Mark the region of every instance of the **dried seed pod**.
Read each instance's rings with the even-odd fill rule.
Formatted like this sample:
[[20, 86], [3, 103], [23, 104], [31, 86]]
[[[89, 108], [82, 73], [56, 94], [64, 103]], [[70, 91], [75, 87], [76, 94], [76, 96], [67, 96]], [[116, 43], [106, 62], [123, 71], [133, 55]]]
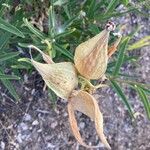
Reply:
[[115, 27], [114, 23], [110, 22], [107, 23], [106, 26], [104, 30], [94, 37], [82, 43], [76, 48], [75, 53], [74, 59], [75, 65], [77, 69], [80, 74], [88, 79], [97, 79], [101, 78], [104, 74], [106, 70], [107, 66], [108, 58], [108, 51], [107, 53], [108, 46], [109, 32], [115, 29]]
[[[31, 61], [34, 66], [40, 74], [48, 87], [53, 90], [56, 94], [58, 96], [64, 99], [68, 99], [71, 93], [75, 88], [78, 84], [78, 80], [75, 67], [74, 66], [71, 62], [68, 62], [54, 63], [50, 57], [38, 49], [38, 51], [42, 54], [43, 58], [48, 64], [46, 64], [40, 63], [36, 61], [31, 58]], [[36, 48], [34, 47], [32, 46], [32, 48]]]
[[111, 149], [109, 145], [103, 132], [103, 118], [102, 114], [99, 109], [97, 102], [93, 96], [88, 93], [84, 91], [80, 90], [81, 91], [73, 91], [73, 93], [70, 98], [68, 104], [69, 121], [71, 126], [71, 128], [75, 137], [80, 144], [88, 148], [96, 148], [100, 146], [90, 146], [84, 143], [80, 134], [79, 129], [77, 125], [77, 120], [76, 122], [74, 111], [78, 111], [81, 112], [86, 115], [92, 120], [95, 122], [95, 127], [98, 134], [103, 144], [109, 149]]

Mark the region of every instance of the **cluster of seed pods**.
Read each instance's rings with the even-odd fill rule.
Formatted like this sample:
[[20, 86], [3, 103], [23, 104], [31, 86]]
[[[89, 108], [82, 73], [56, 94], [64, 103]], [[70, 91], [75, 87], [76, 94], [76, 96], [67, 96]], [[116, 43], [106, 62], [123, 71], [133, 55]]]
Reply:
[[[108, 43], [110, 31], [114, 31], [116, 25], [112, 22], [108, 22], [105, 27], [105, 29], [95, 36], [87, 41], [83, 42], [76, 48], [75, 53], [74, 60], [74, 64], [70, 62], [66, 62], [54, 63], [50, 56], [44, 53], [39, 49], [34, 46], [30, 45], [29, 47], [37, 50], [41, 53], [43, 58], [46, 63], [40, 63], [36, 61], [31, 58], [31, 62], [40, 74], [48, 87], [56, 93], [56, 95], [68, 101], [68, 108], [69, 120], [72, 131], [75, 137], [80, 144], [88, 148], [96, 148], [100, 146], [91, 146], [86, 144], [81, 137], [75, 116], [75, 111], [81, 112], [89, 117], [94, 122], [97, 133], [100, 138], [102, 143], [110, 150], [110, 146], [108, 143], [103, 131], [103, 116], [100, 110], [96, 99], [92, 95], [90, 91], [94, 87], [89, 86], [89, 90], [85, 89], [86, 85], [85, 82], [88, 80], [87, 85], [93, 85], [89, 83], [92, 78], [97, 80], [102, 78], [106, 71], [109, 57], [115, 52], [120, 41], [121, 37], [120, 35], [117, 40], [108, 48]], [[83, 89], [75, 90], [78, 86], [79, 80], [79, 76], [83, 77], [85, 80]]]

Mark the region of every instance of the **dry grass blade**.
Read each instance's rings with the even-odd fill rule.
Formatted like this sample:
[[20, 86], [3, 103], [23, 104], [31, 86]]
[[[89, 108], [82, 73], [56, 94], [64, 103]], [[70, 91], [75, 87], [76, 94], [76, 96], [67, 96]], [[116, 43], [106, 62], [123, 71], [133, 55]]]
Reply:
[[103, 132], [103, 118], [102, 114], [99, 109], [99, 107], [95, 98], [88, 93], [84, 91], [75, 91], [70, 99], [69, 103], [68, 104], [69, 121], [71, 126], [71, 128], [75, 137], [81, 145], [85, 146], [89, 148], [96, 148], [99, 146], [89, 146], [84, 143], [79, 132], [79, 131], [75, 117], [74, 111], [76, 111], [76, 110], [81, 112], [89, 117], [91, 117], [89, 118], [95, 122], [95, 124], [96, 130], [103, 144], [109, 149], [111, 149], [109, 145]]

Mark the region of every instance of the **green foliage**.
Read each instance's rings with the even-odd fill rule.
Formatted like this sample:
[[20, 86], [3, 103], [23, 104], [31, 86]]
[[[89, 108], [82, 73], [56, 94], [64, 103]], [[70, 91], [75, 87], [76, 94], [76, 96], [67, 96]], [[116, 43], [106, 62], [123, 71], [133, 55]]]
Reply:
[[112, 80], [110, 80], [112, 85], [112, 86], [123, 102], [127, 108], [129, 113], [131, 117], [134, 117], [134, 114], [132, 110], [131, 106], [128, 101], [124, 93], [116, 81]]
[[150, 103], [144, 90], [138, 86], [134, 85], [136, 86], [134, 86], [137, 91], [142, 102], [144, 106], [145, 110], [147, 114], [147, 116], [150, 120]]
[[2, 29], [6, 31], [16, 35], [20, 37], [24, 38], [24, 37], [23, 33], [14, 26], [7, 22], [1, 18], [0, 19], [0, 29]]
[[[75, 47], [82, 42], [95, 35], [101, 31], [105, 23], [113, 17], [118, 18], [127, 15], [132, 12], [140, 15], [144, 15], [145, 17], [149, 17], [149, 15], [142, 12], [138, 7], [138, 1], [136, 6], [135, 6], [127, 0], [87, 0], [83, 1], [69, 0], [50, 0], [52, 1], [45, 0], [43, 3], [41, 0], [37, 1], [22, 0], [18, 3], [14, 4], [11, 0], [1, 0], [0, 11], [0, 81], [8, 90], [11, 95], [18, 101], [19, 97], [12, 84], [12, 80], [17, 80], [23, 76], [18, 77], [14, 73], [19, 70], [25, 70], [30, 72], [32, 68], [27, 57], [29, 53], [28, 45], [32, 44], [36, 46], [47, 53], [53, 57], [55, 62], [59, 62], [63, 60], [68, 61], [73, 61], [73, 56]], [[131, 63], [135, 62], [138, 58], [137, 56], [129, 56], [128, 52], [131, 50], [143, 47], [144, 46], [149, 45], [149, 36], [146, 37], [133, 44], [129, 44], [132, 38], [139, 28], [137, 28], [134, 32], [123, 38], [117, 53], [113, 57], [113, 61], [108, 64], [107, 75], [110, 80], [112, 87], [116, 92], [126, 106], [130, 115], [133, 116], [133, 112], [129, 102], [124, 93], [121, 87], [121, 84], [124, 83], [135, 88], [141, 99], [147, 114], [150, 119], [148, 95], [150, 94], [149, 85], [136, 82], [136, 75], [130, 76], [126, 73], [122, 73], [121, 68], [125, 63]], [[116, 8], [121, 5], [122, 3], [127, 10], [118, 11]], [[5, 75], [5, 68], [11, 69], [12, 75], [10, 74]], [[46, 22], [43, 23], [42, 20], [38, 21], [39, 17], [37, 16], [43, 16], [44, 14]], [[34, 57], [37, 60], [42, 59], [35, 52]], [[50, 92], [50, 98], [57, 100], [54, 94]], [[110, 37], [113, 39], [113, 35]]]
[[115, 67], [113, 74], [113, 76], [117, 76], [119, 73], [121, 66], [122, 66], [125, 54], [125, 51], [127, 46], [130, 39], [131, 38], [127, 37], [122, 41], [122, 44], [120, 44], [118, 58], [116, 62]]

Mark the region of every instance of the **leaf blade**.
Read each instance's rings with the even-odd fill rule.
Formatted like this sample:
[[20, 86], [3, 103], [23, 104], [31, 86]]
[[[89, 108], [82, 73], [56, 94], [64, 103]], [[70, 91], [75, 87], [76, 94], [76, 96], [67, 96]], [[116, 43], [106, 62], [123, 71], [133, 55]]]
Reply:
[[134, 114], [132, 110], [132, 108], [127, 99], [125, 95], [122, 90], [117, 83], [118, 82], [113, 81], [115, 80], [110, 80], [111, 84], [113, 88], [121, 99], [123, 103], [124, 103], [127, 108], [128, 111], [131, 117], [134, 118], [134, 115], [132, 114]]
[[0, 62], [2, 62], [15, 57], [19, 55], [21, 53], [19, 52], [9, 52], [11, 53], [1, 54], [0, 57]]
[[[1, 81], [6, 88], [7, 88], [9, 92], [15, 99], [16, 100], [18, 101], [19, 99], [19, 97], [16, 91], [10, 81], [6, 79], [1, 79]], [[2, 70], [2, 68], [0, 68], [0, 75], [4, 74]]]
[[6, 31], [18, 36], [24, 38], [25, 37], [23, 33], [14, 26], [4, 20], [0, 17], [0, 28]]
[[0, 74], [0, 79], [5, 79], [9, 80], [7, 79], [12, 80], [19, 80], [20, 78], [20, 77], [13, 75]]
[[117, 76], [119, 73], [121, 67], [123, 63], [124, 58], [124, 54], [128, 43], [130, 39], [129, 37], [126, 37], [120, 46], [118, 58], [117, 62], [116, 62], [113, 74], [113, 76]]
[[139, 95], [140, 98], [144, 106], [148, 119], [150, 120], [150, 102], [149, 102], [147, 97], [143, 89], [137, 86], [134, 86]]

